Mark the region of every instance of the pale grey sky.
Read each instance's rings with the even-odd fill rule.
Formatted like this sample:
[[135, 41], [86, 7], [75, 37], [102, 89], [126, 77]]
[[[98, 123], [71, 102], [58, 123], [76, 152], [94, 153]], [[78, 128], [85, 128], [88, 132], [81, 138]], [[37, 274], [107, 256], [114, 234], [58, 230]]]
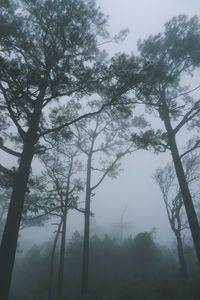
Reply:
[[[119, 222], [121, 212], [126, 203], [128, 203], [128, 208], [125, 214], [126, 220], [132, 222], [135, 226], [136, 232], [144, 230], [151, 230], [151, 228], [156, 227], [158, 240], [162, 243], [168, 242], [173, 236], [170, 230], [164, 206], [161, 197], [160, 191], [151, 178], [152, 174], [158, 166], [162, 166], [171, 159], [169, 153], [156, 155], [142, 151], [134, 154], [130, 157], [125, 159], [123, 164], [124, 172], [120, 174], [119, 178], [113, 182], [105, 183], [100, 188], [98, 197], [95, 201], [94, 209], [96, 212], [95, 217], [99, 223], [102, 219], [106, 223], [111, 223], [113, 218]], [[197, 0], [186, 1], [188, 0], [98, 0], [99, 5], [101, 6], [105, 14], [109, 15], [110, 33], [114, 34], [124, 28], [129, 28], [130, 32], [125, 41], [119, 45], [109, 45], [107, 49], [112, 53], [120, 51], [128, 53], [136, 51], [138, 38], [144, 39], [152, 34], [156, 34], [163, 30], [164, 24], [174, 16], [181, 14], [186, 14], [192, 16], [200, 12], [200, 2]], [[109, 188], [105, 187], [108, 183]]]
[[[155, 226], [157, 229], [156, 239], [161, 243], [167, 243], [173, 240], [173, 235], [170, 230], [164, 206], [159, 189], [154, 183], [151, 177], [153, 173], [158, 166], [164, 166], [170, 159], [169, 153], [155, 155], [149, 152], [141, 151], [123, 160], [123, 166], [124, 170], [116, 180], [106, 179], [96, 192], [96, 196], [92, 203], [92, 210], [95, 214], [94, 220], [101, 226], [108, 227], [117, 222], [120, 222], [121, 213], [127, 203], [127, 209], [125, 213], [124, 220], [133, 224], [134, 226], [133, 236], [140, 231], [150, 230]], [[200, 0], [98, 0], [97, 2], [105, 14], [109, 16], [109, 32], [114, 35], [122, 29], [129, 28], [130, 32], [125, 42], [117, 45], [111, 44], [106, 46], [107, 51], [112, 55], [117, 52], [124, 52], [128, 53], [136, 51], [136, 45], [139, 38], [143, 39], [151, 35], [162, 31], [164, 23], [168, 21], [174, 16], [181, 14], [187, 14], [191, 16], [200, 12]], [[83, 227], [83, 216], [74, 212], [69, 217], [69, 228], [71, 232], [77, 229], [81, 231]], [[37, 239], [38, 233], [38, 229], [27, 230], [26, 235], [26, 239]], [[40, 229], [41, 235], [40, 240], [50, 235], [45, 229]]]
[[200, 10], [200, 2], [197, 0], [97, 0], [97, 2], [102, 9], [105, 14], [109, 16], [109, 30], [112, 35], [124, 28], [129, 28], [130, 32], [125, 42], [117, 47], [113, 45], [109, 45], [109, 50], [112, 52], [120, 51], [127, 52], [135, 51], [138, 39], [142, 39], [147, 38], [149, 35], [159, 33], [163, 28], [164, 23], [170, 20], [174, 16], [181, 14], [186, 14], [192, 16], [195, 14], [199, 14]]

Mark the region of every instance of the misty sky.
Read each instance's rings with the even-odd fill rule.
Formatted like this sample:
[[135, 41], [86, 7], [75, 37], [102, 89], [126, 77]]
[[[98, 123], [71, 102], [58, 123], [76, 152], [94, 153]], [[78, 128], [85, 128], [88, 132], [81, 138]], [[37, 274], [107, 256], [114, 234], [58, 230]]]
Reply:
[[[163, 166], [170, 161], [170, 155], [167, 153], [156, 155], [151, 152], [140, 151], [124, 159], [122, 165], [124, 170], [116, 180], [106, 179], [96, 192], [96, 195], [92, 203], [92, 210], [95, 214], [93, 222], [100, 226], [107, 228], [120, 221], [122, 211], [127, 207], [124, 217], [124, 222], [130, 222], [134, 227], [132, 233], [133, 237], [136, 233], [147, 230], [148, 231], [155, 227], [157, 228], [156, 238], [161, 243], [172, 242], [173, 235], [169, 227], [167, 217], [159, 188], [156, 185], [151, 178], [153, 173], [158, 166]], [[129, 28], [130, 31], [125, 42], [118, 44], [110, 44], [106, 46], [106, 50], [112, 55], [118, 52], [123, 52], [127, 53], [136, 52], [138, 39], [146, 39], [149, 35], [158, 33], [163, 30], [164, 23], [168, 21], [174, 16], [181, 14], [186, 14], [192, 16], [199, 13], [200, 9], [200, 0], [101, 0], [96, 1], [105, 14], [109, 16], [109, 32], [114, 35], [122, 29]], [[77, 213], [74, 213], [69, 215], [69, 228], [71, 232], [77, 229], [81, 231], [83, 227], [83, 216]], [[25, 240], [37, 239], [38, 235], [38, 229], [28, 229], [25, 235]], [[40, 229], [40, 240], [47, 238], [52, 234], [52, 230], [47, 232], [45, 229]]]

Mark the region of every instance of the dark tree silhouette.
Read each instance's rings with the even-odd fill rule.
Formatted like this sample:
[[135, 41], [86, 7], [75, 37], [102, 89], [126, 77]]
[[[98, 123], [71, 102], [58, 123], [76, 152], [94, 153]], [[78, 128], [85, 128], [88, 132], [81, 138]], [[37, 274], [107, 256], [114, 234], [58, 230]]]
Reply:
[[[108, 111], [105, 111], [89, 119], [78, 122], [75, 126], [76, 131], [73, 129], [73, 133], [77, 140], [77, 146], [83, 154], [85, 154], [87, 158], [86, 169], [86, 185], [85, 208], [84, 233], [83, 248], [82, 287], [82, 295], [87, 294], [88, 290], [89, 259], [89, 243], [90, 221], [90, 209], [92, 197], [95, 191], [107, 176], [116, 177], [118, 173], [121, 160], [124, 156], [138, 150], [134, 143], [130, 138], [133, 127], [139, 128], [143, 128], [147, 126], [147, 122], [141, 116], [129, 119], [127, 114], [124, 110], [125, 116], [118, 109], [112, 112]], [[96, 183], [93, 183], [94, 179], [93, 174], [97, 174], [98, 178]], [[90, 105], [95, 106], [94, 102]], [[96, 103], [96, 104], [98, 108], [98, 103]]]
[[49, 1], [30, 0], [26, 1], [9, 1], [10, 5], [1, 10], [0, 20], [7, 27], [6, 34], [1, 33], [0, 42], [1, 55], [0, 60], [0, 78], [1, 118], [4, 123], [4, 132], [8, 140], [12, 129], [15, 137], [17, 152], [5, 146], [5, 141], [1, 142], [1, 149], [19, 158], [19, 167], [14, 177], [13, 190], [0, 251], [0, 294], [3, 300], [7, 300], [9, 291], [16, 249], [19, 228], [27, 186], [33, 155], [44, 150], [39, 142], [46, 134], [60, 129], [76, 121], [69, 119], [58, 127], [48, 128], [48, 120], [47, 116], [51, 103], [57, 103], [66, 96], [65, 101], [69, 102], [69, 97], [77, 95], [78, 102], [84, 94], [92, 93], [98, 81], [97, 77], [99, 66], [99, 60], [100, 52], [97, 46], [97, 37], [104, 39], [107, 35], [105, 28], [106, 19], [96, 6], [95, 1], [69, 0]]
[[143, 70], [144, 80], [137, 92], [138, 102], [144, 103], [150, 112], [154, 111], [163, 123], [166, 133], [161, 130], [147, 132], [143, 137], [138, 138], [138, 142], [143, 144], [144, 148], [148, 149], [150, 143], [157, 151], [170, 149], [183, 200], [197, 255], [200, 263], [200, 228], [189, 188], [178, 148], [176, 136], [182, 128], [195, 118], [199, 118], [200, 112], [200, 101], [192, 98], [190, 95], [191, 91], [197, 90], [199, 86], [190, 90], [189, 86], [184, 88], [181, 80], [184, 75], [190, 75], [200, 63], [200, 26], [198, 18], [194, 17], [190, 19], [184, 15], [180, 15], [179, 17], [175, 17], [169, 22], [165, 24], [165, 29], [164, 33], [149, 37], [147, 40], [139, 43], [139, 48], [141, 65]]
[[63, 277], [65, 262], [66, 236], [67, 226], [67, 216], [70, 210], [74, 210], [84, 213], [84, 209], [79, 208], [79, 195], [83, 188], [83, 184], [80, 178], [77, 177], [77, 173], [81, 172], [81, 163], [77, 158], [78, 154], [77, 150], [70, 147], [66, 150], [64, 146], [60, 144], [56, 152], [55, 149], [42, 156], [42, 161], [45, 168], [41, 175], [36, 178], [36, 187], [33, 191], [32, 197], [25, 202], [26, 216], [26, 222], [43, 219], [48, 220], [53, 218], [55, 224], [55, 219], [58, 220], [56, 224], [58, 228], [57, 228], [50, 261], [49, 284], [49, 299], [52, 298], [53, 274], [53, 268], [56, 248], [59, 236], [61, 237], [60, 248], [57, 285], [56, 294], [57, 299], [60, 299], [62, 295], [63, 285]]
[[[161, 168], [157, 169], [153, 177], [156, 182], [159, 186], [162, 194], [166, 209], [168, 218], [171, 228], [175, 235], [177, 243], [177, 250], [182, 278], [184, 285], [188, 278], [188, 273], [187, 266], [184, 254], [184, 250], [182, 238], [182, 231], [189, 228], [188, 223], [185, 217], [184, 205], [179, 186], [176, 181], [176, 177], [174, 167], [168, 164], [165, 168]], [[187, 181], [190, 187], [199, 181], [200, 177], [199, 168], [199, 159], [197, 155], [191, 154], [185, 158], [183, 162], [184, 169]], [[193, 198], [195, 197], [193, 192]]]

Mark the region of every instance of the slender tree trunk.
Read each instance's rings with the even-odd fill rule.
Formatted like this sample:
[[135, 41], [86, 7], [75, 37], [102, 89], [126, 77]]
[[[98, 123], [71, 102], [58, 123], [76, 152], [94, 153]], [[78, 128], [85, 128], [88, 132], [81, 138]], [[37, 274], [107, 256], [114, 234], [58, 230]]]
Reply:
[[8, 300], [11, 281], [16, 252], [18, 235], [19, 231], [21, 218], [23, 210], [24, 202], [27, 186], [31, 165], [32, 160], [34, 155], [34, 147], [37, 141], [37, 133], [41, 114], [42, 106], [42, 100], [44, 95], [45, 87], [41, 92], [39, 96], [38, 102], [36, 103], [34, 111], [30, 122], [30, 126], [25, 136], [24, 141], [24, 145], [22, 153], [18, 170], [15, 176], [14, 184], [6, 222], [1, 244], [0, 253], [0, 294], [1, 300]]
[[67, 217], [69, 201], [70, 186], [72, 173], [73, 161], [73, 155], [71, 158], [67, 179], [67, 182], [65, 200], [63, 201], [61, 197], [61, 202], [64, 209], [62, 218], [63, 222], [62, 232], [61, 243], [60, 254], [60, 258], [58, 274], [57, 294], [57, 300], [59, 300], [62, 298], [63, 286], [64, 273], [65, 259], [65, 255], [66, 237], [66, 233]]
[[176, 172], [177, 177], [179, 184], [183, 200], [185, 207], [188, 220], [191, 231], [194, 244], [197, 256], [199, 262], [200, 264], [200, 229], [197, 217], [190, 192], [186, 178], [183, 167], [178, 150], [177, 146], [174, 132], [171, 125], [168, 108], [164, 100], [163, 102], [163, 117], [165, 126], [168, 136], [168, 140]]
[[59, 267], [58, 276], [57, 293], [57, 300], [61, 300], [62, 296], [63, 286], [64, 273], [65, 257], [65, 253], [66, 237], [66, 233], [67, 215], [67, 211], [65, 210], [63, 217], [63, 223], [62, 230], [61, 241], [60, 256]]
[[177, 244], [177, 248], [179, 260], [181, 274], [182, 276], [182, 280], [184, 284], [187, 282], [188, 278], [188, 273], [185, 257], [184, 255], [183, 246], [180, 234], [176, 234]]
[[88, 156], [87, 169], [86, 189], [86, 199], [85, 206], [84, 225], [84, 231], [83, 250], [82, 269], [82, 279], [81, 292], [81, 296], [84, 296], [88, 291], [88, 284], [89, 264], [89, 240], [90, 220], [90, 210], [91, 190], [91, 165], [92, 155], [91, 152]]
[[62, 224], [62, 218], [60, 222], [61, 223], [59, 223], [56, 235], [54, 241], [52, 251], [50, 263], [49, 280], [48, 296], [48, 300], [51, 300], [52, 298], [53, 281], [54, 264], [54, 260], [56, 247]]

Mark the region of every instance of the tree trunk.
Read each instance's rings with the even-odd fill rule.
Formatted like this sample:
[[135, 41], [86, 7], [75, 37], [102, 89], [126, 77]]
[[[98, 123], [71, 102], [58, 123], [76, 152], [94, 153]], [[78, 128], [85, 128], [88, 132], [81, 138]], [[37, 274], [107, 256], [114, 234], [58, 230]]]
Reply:
[[14, 184], [6, 222], [2, 239], [0, 251], [0, 294], [1, 300], [8, 300], [11, 281], [16, 252], [18, 235], [19, 231], [21, 218], [23, 210], [24, 202], [27, 186], [31, 165], [32, 160], [34, 155], [34, 147], [37, 141], [37, 133], [41, 114], [42, 106], [42, 100], [44, 95], [45, 87], [41, 92], [39, 96], [38, 101], [35, 105], [35, 108], [30, 122], [30, 126], [25, 136], [24, 141], [24, 145], [22, 153], [18, 170], [15, 176]]
[[185, 207], [188, 220], [191, 231], [194, 244], [197, 256], [199, 262], [200, 264], [200, 229], [197, 217], [190, 192], [186, 178], [183, 167], [178, 150], [177, 146], [174, 132], [171, 125], [168, 108], [164, 100], [163, 103], [163, 117], [165, 126], [168, 136], [168, 141], [170, 148], [176, 172], [177, 177], [179, 184], [183, 200]]
[[183, 249], [183, 246], [180, 234], [176, 234], [177, 244], [177, 248], [179, 260], [181, 274], [182, 276], [182, 280], [184, 284], [187, 282], [188, 278], [188, 274], [186, 262]]
[[88, 156], [87, 168], [86, 191], [85, 213], [84, 218], [84, 231], [83, 250], [82, 269], [82, 279], [81, 292], [81, 296], [84, 296], [88, 291], [88, 284], [89, 264], [89, 240], [90, 220], [90, 210], [91, 190], [91, 164], [92, 156], [91, 152]]
[[63, 223], [61, 239], [60, 257], [59, 266], [58, 276], [57, 293], [57, 300], [61, 300], [62, 296], [63, 286], [64, 270], [65, 260], [65, 253], [66, 235], [66, 231], [67, 215], [67, 211], [65, 211], [63, 217]]
[[50, 263], [49, 280], [48, 296], [48, 300], [51, 300], [52, 298], [53, 279], [54, 265], [54, 261], [55, 253], [57, 242], [60, 232], [60, 231], [62, 224], [62, 218], [61, 221], [58, 226], [58, 228], [54, 241], [52, 251]]
[[20, 164], [18, 172], [17, 172], [12, 194], [6, 222], [1, 244], [0, 255], [0, 283], [1, 285], [0, 290], [1, 300], [7, 300], [8, 298], [10, 286], [15, 257], [18, 236], [21, 218], [22, 213], [23, 209], [24, 201], [27, 185], [31, 163], [33, 157], [33, 153], [34, 145], [25, 145]]

